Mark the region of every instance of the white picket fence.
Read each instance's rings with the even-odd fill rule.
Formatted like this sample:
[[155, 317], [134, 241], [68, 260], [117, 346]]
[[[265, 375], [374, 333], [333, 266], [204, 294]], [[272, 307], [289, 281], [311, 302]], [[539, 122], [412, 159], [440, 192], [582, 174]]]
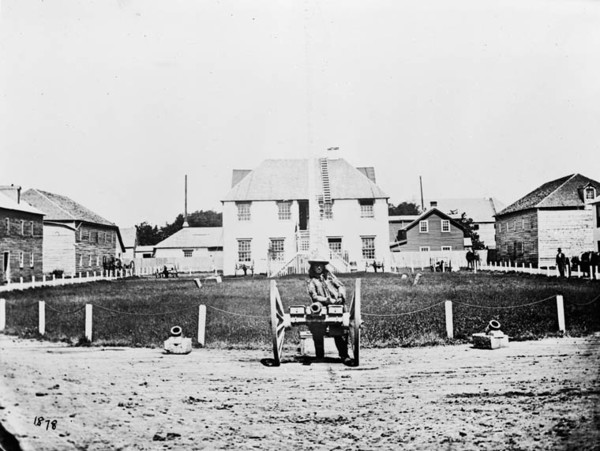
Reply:
[[92, 282], [102, 280], [114, 280], [127, 277], [131, 277], [133, 275], [131, 270], [113, 270], [115, 271], [89, 272], [79, 272], [76, 277], [57, 277], [53, 275], [50, 278], [45, 275], [40, 279], [32, 276], [31, 280], [26, 281], [21, 277], [19, 282], [10, 282], [0, 287], [0, 292], [4, 292], [50, 286], [60, 286]]
[[[520, 264], [508, 262], [489, 263], [481, 262], [477, 269], [490, 271], [511, 272], [523, 273], [530, 274], [545, 275], [549, 277], [559, 277], [559, 272], [557, 267], [550, 267], [534, 268], [532, 264], [526, 265], [523, 263]], [[569, 268], [565, 268], [565, 276], [580, 278], [586, 277], [590, 279], [597, 279], [600, 273], [599, 269], [596, 267], [590, 267], [590, 272], [586, 275], [579, 267], [575, 270], [570, 272]]]

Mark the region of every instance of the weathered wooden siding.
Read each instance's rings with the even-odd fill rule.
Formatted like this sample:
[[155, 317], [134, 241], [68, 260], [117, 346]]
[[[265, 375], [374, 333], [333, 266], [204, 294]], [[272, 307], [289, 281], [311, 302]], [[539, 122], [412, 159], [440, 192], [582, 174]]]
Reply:
[[418, 224], [407, 231], [407, 243], [399, 248], [401, 252], [407, 252], [420, 251], [421, 247], [429, 247], [431, 251], [441, 251], [443, 246], [451, 246], [451, 251], [459, 251], [464, 250], [464, 232], [460, 229], [456, 227], [451, 223], [449, 232], [442, 232], [442, 218], [434, 214], [427, 218], [429, 229], [427, 233], [420, 232], [420, 225]]
[[500, 261], [508, 261], [536, 265], [538, 264], [538, 214], [537, 210], [529, 210], [499, 218], [496, 223], [496, 244], [497, 256]]
[[594, 250], [596, 246], [593, 241], [594, 219], [594, 214], [593, 209], [589, 208], [584, 210], [539, 210], [538, 216], [539, 228], [539, 254], [540, 266], [554, 265], [557, 248], [561, 248], [567, 257], [572, 257], [586, 251]]
[[75, 230], [62, 226], [50, 224], [44, 224], [44, 246], [43, 269], [45, 274], [51, 274], [54, 270], [63, 271], [64, 275], [73, 275], [75, 272]]
[[92, 224], [83, 223], [80, 224], [76, 234], [75, 269], [76, 272], [99, 272], [103, 270], [103, 257], [112, 258], [116, 258], [116, 246], [115, 244], [118, 239], [115, 228]]
[[[42, 249], [43, 243], [42, 216], [13, 210], [0, 210], [0, 284], [9, 281], [18, 282], [22, 276], [25, 281], [31, 281], [32, 275], [41, 280], [42, 274]], [[8, 255], [8, 271], [4, 273], [5, 261], [5, 254]], [[31, 258], [33, 254], [33, 266]]]

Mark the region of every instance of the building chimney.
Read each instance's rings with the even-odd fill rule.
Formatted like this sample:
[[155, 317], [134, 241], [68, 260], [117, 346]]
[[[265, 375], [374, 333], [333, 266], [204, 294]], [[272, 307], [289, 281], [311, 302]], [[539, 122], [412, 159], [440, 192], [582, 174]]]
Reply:
[[20, 202], [21, 186], [16, 186], [13, 184], [9, 185], [11, 186], [0, 186], [0, 192], [2, 193], [13, 200], [19, 204], [20, 204]]

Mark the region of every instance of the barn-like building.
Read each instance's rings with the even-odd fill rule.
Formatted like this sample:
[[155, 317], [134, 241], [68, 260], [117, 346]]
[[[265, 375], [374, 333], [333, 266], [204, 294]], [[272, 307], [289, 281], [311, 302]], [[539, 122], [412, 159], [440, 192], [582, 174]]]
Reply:
[[74, 275], [78, 273], [95, 272], [100, 272], [116, 259], [122, 257], [124, 248], [118, 227], [82, 205], [65, 196], [52, 193], [38, 189], [29, 189], [23, 193], [23, 200], [44, 213], [43, 232], [44, 236], [43, 245], [43, 266], [45, 274], [56, 271], [61, 272], [65, 275]]
[[558, 247], [562, 250], [567, 257], [577, 256], [584, 252], [591, 251], [596, 248], [593, 237], [595, 214], [592, 203], [600, 191], [600, 183], [580, 174], [572, 174], [543, 184], [496, 215], [496, 244], [498, 259], [503, 260], [540, 266], [554, 266]]

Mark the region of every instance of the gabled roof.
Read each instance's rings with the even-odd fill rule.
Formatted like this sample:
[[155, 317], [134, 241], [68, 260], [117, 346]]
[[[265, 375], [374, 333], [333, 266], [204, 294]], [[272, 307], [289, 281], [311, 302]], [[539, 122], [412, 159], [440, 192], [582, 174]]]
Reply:
[[219, 247], [223, 246], [223, 227], [184, 227], [169, 237], [154, 246], [155, 249], [178, 248], [196, 248]]
[[600, 183], [596, 181], [579, 174], [573, 174], [545, 183], [536, 189], [498, 213], [498, 216], [530, 209], [567, 207], [576, 208], [583, 208], [585, 205], [581, 190], [588, 186], [592, 186], [600, 193]]
[[[301, 159], [270, 159], [262, 162], [258, 167], [247, 174], [232, 188], [222, 201], [294, 200], [309, 198], [308, 177], [308, 163], [315, 160]], [[389, 198], [386, 194], [362, 172], [351, 165], [343, 159], [329, 159], [328, 165], [331, 199], [352, 199]], [[319, 166], [314, 164], [315, 181], [320, 190], [321, 176]]]
[[433, 207], [423, 213], [419, 216], [412, 222], [404, 227], [403, 230], [408, 230], [418, 225], [420, 221], [422, 221], [435, 214], [442, 219], [449, 220], [451, 224], [460, 229], [464, 231], [464, 228], [461, 223], [457, 221], [450, 216], [444, 213], [435, 207]]
[[135, 227], [129, 228], [119, 228], [120, 233], [124, 247], [131, 248], [135, 247], [137, 239], [137, 231]]
[[0, 208], [3, 209], [30, 213], [32, 214], [43, 215], [45, 214], [41, 211], [25, 202], [22, 201], [19, 203], [7, 196], [1, 193], [0, 194]]
[[27, 202], [42, 211], [46, 215], [45, 220], [54, 221], [82, 221], [90, 223], [116, 227], [114, 223], [112, 223], [71, 199], [65, 196], [51, 193], [37, 189], [28, 189], [22, 196]]
[[460, 218], [463, 212], [476, 223], [494, 222], [496, 214], [506, 206], [496, 198], [450, 198], [448, 199], [441, 199], [437, 200], [437, 209], [444, 212], [454, 218]]

